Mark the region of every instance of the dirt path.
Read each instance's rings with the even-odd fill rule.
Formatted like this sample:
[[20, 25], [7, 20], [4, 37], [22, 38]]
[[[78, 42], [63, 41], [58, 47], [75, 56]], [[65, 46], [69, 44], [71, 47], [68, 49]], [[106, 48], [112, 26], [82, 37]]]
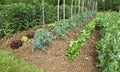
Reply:
[[[25, 44], [20, 48], [16, 50], [13, 50], [14, 54], [15, 54], [21, 59], [25, 60], [25, 61], [30, 63], [33, 64], [37, 65], [38, 67], [43, 68], [45, 72], [100, 72], [98, 68], [96, 68], [96, 61], [97, 55], [95, 46], [96, 46], [98, 42], [100, 37], [99, 36], [99, 31], [96, 29], [91, 33], [90, 38], [86, 41], [84, 46], [82, 48], [79, 55], [76, 58], [73, 62], [70, 62], [66, 56], [67, 55], [65, 55], [70, 41], [75, 40], [75, 39], [80, 33], [84, 28], [86, 24], [85, 22], [81, 27], [76, 28], [76, 30], [71, 33], [70, 34], [66, 39], [62, 40], [55, 40], [51, 42], [48, 48], [47, 53], [44, 52], [40, 50], [36, 49], [34, 53], [32, 54], [30, 49], [28, 48], [31, 44], [31, 42], [28, 42]], [[90, 19], [88, 22], [91, 21]]]

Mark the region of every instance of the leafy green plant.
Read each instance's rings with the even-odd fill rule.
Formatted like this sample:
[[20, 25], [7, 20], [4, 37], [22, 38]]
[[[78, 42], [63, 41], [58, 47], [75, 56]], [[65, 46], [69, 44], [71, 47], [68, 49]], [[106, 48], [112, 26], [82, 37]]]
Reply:
[[[46, 29], [41, 28], [43, 29], [38, 29], [35, 33], [34, 38], [32, 40], [32, 44], [31, 49], [32, 47], [32, 51], [33, 53], [35, 48], [39, 48], [45, 51], [46, 50], [48, 45], [51, 40], [56, 39], [61, 39], [59, 38], [64, 39], [69, 33], [70, 32], [76, 27], [81, 25], [82, 23], [82, 19], [81, 21], [82, 15], [76, 14], [76, 15], [71, 18], [73, 19], [69, 18], [71, 19], [67, 19], [64, 21], [65, 20], [61, 20], [52, 24], [51, 24], [47, 26], [50, 28]], [[87, 17], [87, 14], [89, 16], [87, 12], [86, 18], [86, 20], [90, 17]], [[91, 28], [93, 28], [92, 26]], [[88, 34], [87, 32], [86, 34]], [[91, 16], [92, 18], [92, 15]]]
[[32, 40], [32, 45], [31, 49], [32, 47], [32, 52], [34, 52], [34, 50], [36, 47], [41, 49], [45, 51], [46, 51], [48, 43], [52, 40], [52, 36], [50, 31], [46, 29], [47, 30], [40, 30], [36, 31], [34, 38]]
[[71, 41], [69, 45], [69, 47], [66, 53], [66, 54], [70, 60], [74, 60], [77, 55], [78, 55], [81, 48], [84, 44], [85, 40], [88, 38], [90, 33], [94, 28], [96, 24], [96, 22], [95, 21], [97, 20], [92, 20], [94, 21], [90, 22], [91, 23], [87, 25], [82, 32], [83, 33], [78, 36], [76, 41]]
[[100, 17], [97, 22], [97, 23], [100, 27], [100, 29], [101, 41], [100, 39], [98, 46], [97, 44], [98, 59], [99, 60], [97, 64], [97, 66], [102, 68], [102, 72], [120, 72], [120, 43], [119, 45], [120, 41], [120, 14], [113, 12], [112, 13], [108, 12], [106, 13], [105, 13], [102, 15]]
[[23, 43], [29, 41], [29, 39], [28, 38], [24, 36], [25, 37], [23, 37], [20, 39]]

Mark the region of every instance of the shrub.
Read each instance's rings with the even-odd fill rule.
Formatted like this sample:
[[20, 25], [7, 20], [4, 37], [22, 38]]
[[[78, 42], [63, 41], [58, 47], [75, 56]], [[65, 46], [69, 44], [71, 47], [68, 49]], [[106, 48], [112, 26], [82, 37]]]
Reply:
[[[9, 36], [10, 34], [18, 32], [24, 30], [31, 28], [37, 25], [42, 25], [42, 7], [41, 3], [36, 3], [32, 5], [31, 4], [17, 3], [11, 3], [13, 4], [5, 5], [0, 5], [0, 30], [1, 28], [0, 32], [0, 34], [1, 32], [0, 37], [5, 36]], [[45, 23], [49, 23], [53, 22], [57, 20], [57, 7], [52, 5], [50, 5], [46, 3], [45, 4]], [[70, 8], [67, 4], [66, 6], [66, 18], [69, 18], [70, 16]], [[63, 16], [62, 5], [61, 7], [60, 5], [60, 17], [62, 20]]]

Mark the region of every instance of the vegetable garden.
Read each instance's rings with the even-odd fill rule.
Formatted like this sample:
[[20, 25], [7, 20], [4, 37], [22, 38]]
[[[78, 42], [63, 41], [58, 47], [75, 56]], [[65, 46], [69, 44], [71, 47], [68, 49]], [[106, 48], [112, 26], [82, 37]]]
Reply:
[[68, 5], [66, 0], [57, 0], [56, 5], [50, 4], [49, 1], [39, 0], [34, 0], [34, 2], [26, 4], [21, 2], [19, 3], [13, 3], [2, 5], [0, 5], [0, 59], [0, 72], [55, 72], [120, 72], [120, 43], [119, 45], [120, 39], [120, 13], [116, 12], [98, 12], [97, 10], [99, 5], [98, 4], [99, 1], [95, 0], [70, 0], [70, 5], [69, 3]]

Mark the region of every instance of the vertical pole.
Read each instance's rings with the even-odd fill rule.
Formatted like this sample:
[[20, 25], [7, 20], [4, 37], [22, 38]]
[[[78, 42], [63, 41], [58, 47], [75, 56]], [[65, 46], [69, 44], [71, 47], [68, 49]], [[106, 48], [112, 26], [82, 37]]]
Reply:
[[90, 0], [88, 0], [87, 6], [88, 12], [90, 9]]
[[73, 0], [71, 2], [71, 17], [72, 19], [73, 11]]
[[95, 8], [96, 12], [98, 8], [98, 1], [96, 0], [96, 10]]
[[75, 8], [74, 13], [75, 15], [76, 13], [76, 0], [74, 0], [75, 1], [74, 10]]
[[57, 12], [58, 20], [59, 22], [59, 8], [60, 0], [58, 0], [58, 5], [57, 10], [58, 14]]
[[63, 0], [63, 18], [65, 22], [65, 0]]
[[80, 0], [78, 0], [78, 15], [80, 12]]
[[82, 13], [84, 10], [84, 0], [82, 2]]
[[92, 0], [90, 0], [90, 9], [92, 12]]
[[44, 8], [44, 0], [42, 0], [42, 8], [43, 20], [43, 26], [45, 23], [45, 19]]

